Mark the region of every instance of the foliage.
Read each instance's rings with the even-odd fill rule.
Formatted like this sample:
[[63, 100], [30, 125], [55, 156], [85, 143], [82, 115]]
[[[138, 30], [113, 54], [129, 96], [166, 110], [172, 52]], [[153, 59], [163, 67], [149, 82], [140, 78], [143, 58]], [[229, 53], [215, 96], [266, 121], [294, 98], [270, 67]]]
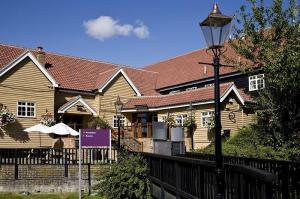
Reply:
[[105, 120], [105, 119], [98, 116], [96, 117], [91, 118], [91, 119], [88, 124], [89, 128], [94, 128], [99, 129], [97, 128], [104, 129], [112, 129], [112, 128], [107, 120]]
[[294, 147], [299, 146], [300, 128], [300, 58], [300, 26], [299, 7], [295, 0], [290, 0], [286, 6], [283, 0], [273, 0], [271, 7], [265, 7], [263, 0], [247, 0], [251, 6], [248, 10], [244, 5], [240, 9], [237, 20], [238, 24], [234, 29], [234, 39], [230, 41], [230, 46], [240, 55], [249, 61], [236, 61], [232, 59], [229, 61], [239, 65], [242, 70], [246, 72], [252, 72], [250, 67], [251, 65], [260, 66], [265, 74], [265, 81], [267, 89], [260, 90], [256, 99], [258, 108], [258, 124], [262, 134], [268, 139], [268, 144], [273, 147], [278, 149], [285, 146], [290, 147]]
[[5, 126], [11, 123], [14, 123], [15, 121], [15, 117], [13, 113], [9, 112], [9, 110], [5, 107], [1, 109], [0, 112], [0, 127], [3, 126]]
[[[25, 195], [13, 193], [1, 193], [0, 195], [0, 199], [78, 199], [78, 194], [73, 193], [67, 194], [43, 194], [41, 193], [37, 194], [33, 194]], [[83, 199], [106, 199], [98, 196], [83, 196]]]
[[[289, 147], [285, 145], [277, 149], [274, 148], [266, 144], [264, 139], [256, 126], [248, 126], [240, 129], [239, 130], [236, 135], [228, 139], [228, 141], [224, 142], [222, 146], [222, 151], [224, 155], [236, 156], [269, 159], [278, 159], [300, 161], [300, 149], [297, 147]], [[214, 153], [214, 146], [213, 144], [203, 149], [197, 150], [198, 152], [205, 153]]]
[[148, 169], [147, 163], [145, 161], [140, 155], [130, 154], [124, 151], [118, 157], [118, 162], [113, 164], [109, 171], [99, 178], [100, 181], [94, 188], [98, 194], [104, 196], [109, 199], [136, 199], [151, 198], [149, 190], [150, 190], [149, 180], [147, 179]]
[[164, 122], [166, 122], [168, 126], [172, 127], [175, 126], [175, 122], [176, 124], [174, 117], [174, 115], [168, 113], [168, 114]]
[[192, 124], [193, 129], [195, 130], [197, 126], [196, 125], [195, 117], [194, 116], [190, 117], [192, 116], [188, 116], [184, 121], [183, 126], [186, 127], [190, 127]]
[[56, 122], [54, 118], [51, 113], [47, 112], [46, 113], [46, 114], [41, 116], [41, 118], [40, 123], [44, 125], [49, 126], [49, 127], [55, 125]]

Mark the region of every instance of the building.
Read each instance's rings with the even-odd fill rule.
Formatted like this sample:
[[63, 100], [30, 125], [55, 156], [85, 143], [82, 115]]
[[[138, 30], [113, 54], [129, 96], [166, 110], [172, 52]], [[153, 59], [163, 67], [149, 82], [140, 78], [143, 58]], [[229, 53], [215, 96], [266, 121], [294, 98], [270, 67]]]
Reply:
[[[28, 49], [4, 44], [0, 44], [0, 103], [16, 116], [16, 122], [1, 128], [0, 133], [0, 147], [51, 147], [57, 138], [50, 135], [35, 133], [27, 133], [22, 130], [40, 122], [41, 117], [47, 113], [51, 113], [58, 121], [62, 121], [75, 129], [88, 127], [88, 123], [92, 117], [98, 116], [103, 118], [109, 122], [113, 128], [117, 127], [114, 103], [119, 95], [124, 105], [121, 120], [122, 132], [126, 138], [140, 144], [143, 143], [143, 151], [152, 151], [152, 121], [164, 121], [173, 116], [176, 125], [182, 126], [190, 113], [187, 109], [191, 102], [195, 110], [192, 113], [196, 123], [196, 128], [191, 135], [186, 128], [186, 148], [190, 149], [192, 140], [195, 148], [207, 146], [211, 141], [209, 127], [214, 108], [214, 102], [213, 67], [198, 64], [199, 61], [211, 62], [211, 57], [206, 53], [206, 49], [201, 49], [138, 69], [120, 65], [43, 51], [42, 46], [35, 49]], [[255, 74], [248, 76], [231, 67], [225, 67], [220, 70], [221, 78], [222, 131], [224, 136], [232, 136], [238, 128], [255, 121], [255, 113], [249, 108], [253, 101], [251, 96], [255, 94], [257, 90], [264, 88], [264, 76], [259, 69], [255, 69]], [[76, 138], [65, 137], [65, 147], [74, 147]], [[229, 47], [226, 56], [239, 59]]]

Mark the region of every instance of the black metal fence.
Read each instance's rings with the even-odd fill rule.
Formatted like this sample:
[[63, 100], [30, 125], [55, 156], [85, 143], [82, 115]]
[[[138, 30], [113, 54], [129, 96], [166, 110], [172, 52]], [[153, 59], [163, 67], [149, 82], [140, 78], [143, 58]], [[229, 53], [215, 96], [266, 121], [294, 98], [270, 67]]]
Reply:
[[[0, 148], [0, 164], [22, 164], [26, 165], [39, 164], [48, 164], [63, 165], [67, 165], [78, 164], [79, 160], [79, 148]], [[111, 155], [111, 159], [110, 159], [109, 148], [82, 148], [81, 151], [81, 164], [96, 164], [107, 163], [111, 160], [115, 162], [117, 153], [116, 149], [112, 148]]]
[[[262, 170], [267, 171], [277, 176], [275, 183], [275, 192], [276, 198], [291, 199], [300, 199], [300, 162], [285, 161], [273, 160], [253, 158], [240, 157], [232, 156], [223, 156], [223, 162], [225, 163], [239, 165], [247, 166], [258, 169]], [[215, 161], [215, 156], [211, 154], [205, 154], [199, 153], [189, 152], [181, 156], [196, 159]]]
[[[157, 198], [167, 198], [168, 194], [174, 195], [178, 198], [195, 199], [205, 198], [206, 199], [211, 199], [215, 197], [215, 191], [214, 187], [215, 183], [215, 163], [212, 161], [171, 156], [166, 156], [154, 154], [144, 153], [143, 154], [149, 165], [150, 169], [150, 181], [155, 184], [152, 188], [153, 196]], [[270, 199], [275, 198], [273, 186], [276, 176], [268, 172], [245, 166], [238, 166], [230, 164], [224, 164], [225, 174], [225, 199]]]

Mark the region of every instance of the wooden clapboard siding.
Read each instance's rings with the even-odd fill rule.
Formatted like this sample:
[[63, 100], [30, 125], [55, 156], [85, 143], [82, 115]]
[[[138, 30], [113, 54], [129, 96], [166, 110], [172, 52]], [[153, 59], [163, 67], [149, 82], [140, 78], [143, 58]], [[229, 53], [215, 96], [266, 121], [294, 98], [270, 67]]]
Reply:
[[[39, 146], [40, 140], [40, 135], [37, 133], [26, 133], [21, 130], [39, 123], [42, 115], [46, 113], [46, 109], [53, 114], [54, 112], [54, 90], [50, 81], [45, 76], [29, 58], [27, 58], [19, 63], [19, 64], [6, 74], [0, 79], [0, 102], [9, 109], [9, 111], [15, 114], [16, 118], [16, 122], [0, 132], [0, 147], [34, 147]], [[36, 106], [36, 116], [33, 118], [17, 117], [17, 101], [25, 101], [34, 102]], [[47, 135], [41, 135], [43, 140], [43, 144], [47, 145], [51, 142], [51, 138]]]
[[[238, 129], [248, 124], [255, 122], [255, 114], [250, 112], [246, 114], [243, 109], [239, 110], [240, 105], [233, 97], [230, 104], [227, 99], [222, 105], [221, 118], [222, 130], [230, 130], [231, 137], [236, 133]], [[196, 125], [197, 127], [194, 133], [193, 140], [194, 138], [194, 148], [201, 148], [206, 146], [211, 143], [210, 135], [207, 127], [202, 127], [201, 120], [202, 122], [201, 113], [203, 112], [214, 111], [214, 104], [205, 105], [195, 106], [194, 114], [195, 118]], [[158, 121], [162, 121], [163, 117], [169, 115], [167, 114], [173, 115], [175, 120], [177, 115], [186, 114], [189, 116], [190, 113], [186, 110], [188, 108], [180, 108], [176, 109], [164, 110], [158, 112]], [[237, 112], [234, 112], [235, 116], [235, 121], [229, 118], [229, 114], [232, 110]]]
[[[74, 93], [69, 92], [57, 91], [55, 95], [55, 110], [57, 111], [59, 107], [66, 103], [71, 99], [79, 95], [81, 95], [81, 96], [90, 106], [96, 110], [96, 108], [95, 95], [89, 95]], [[78, 111], [77, 113], [81, 114], [82, 113]]]
[[[115, 114], [115, 108], [114, 104], [117, 98], [119, 95], [121, 100], [124, 104], [125, 103], [130, 99], [136, 96], [135, 92], [129, 84], [122, 74], [119, 74], [106, 88], [103, 92], [102, 95], [99, 95], [99, 115], [105, 119], [109, 122], [112, 127], [113, 123], [113, 117]], [[126, 123], [127, 123], [131, 120], [128, 117]], [[129, 115], [125, 115], [125, 117], [127, 116]]]

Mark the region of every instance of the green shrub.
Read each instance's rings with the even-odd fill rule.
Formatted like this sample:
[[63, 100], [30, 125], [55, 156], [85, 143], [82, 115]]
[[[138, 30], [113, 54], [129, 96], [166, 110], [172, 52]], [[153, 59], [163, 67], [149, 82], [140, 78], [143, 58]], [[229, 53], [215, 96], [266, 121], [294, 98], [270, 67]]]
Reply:
[[94, 189], [98, 195], [104, 196], [108, 199], [142, 199], [151, 198], [149, 190], [150, 190], [150, 186], [149, 181], [147, 177], [148, 172], [148, 168], [147, 164], [143, 158], [139, 155], [127, 154], [127, 152], [122, 152], [118, 157], [118, 162], [113, 164], [110, 170], [103, 175], [99, 179], [99, 183], [95, 185]]
[[[268, 159], [278, 159], [285, 160], [300, 161], [300, 147], [288, 147], [286, 144], [276, 149], [269, 145], [267, 143], [268, 138], [262, 137], [258, 129], [254, 126], [247, 126], [238, 130], [237, 134], [226, 141], [222, 145], [222, 151], [224, 155], [235, 156], [248, 157]], [[206, 153], [210, 153], [210, 154], [214, 153], [214, 145], [212, 144], [207, 147], [203, 149], [196, 150], [196, 152]]]
[[108, 128], [106, 129], [110, 129], [112, 128], [107, 120], [105, 120], [105, 119], [98, 116], [96, 117], [91, 118], [91, 119], [88, 124], [88, 127], [91, 128], [97, 128], [104, 129]]

